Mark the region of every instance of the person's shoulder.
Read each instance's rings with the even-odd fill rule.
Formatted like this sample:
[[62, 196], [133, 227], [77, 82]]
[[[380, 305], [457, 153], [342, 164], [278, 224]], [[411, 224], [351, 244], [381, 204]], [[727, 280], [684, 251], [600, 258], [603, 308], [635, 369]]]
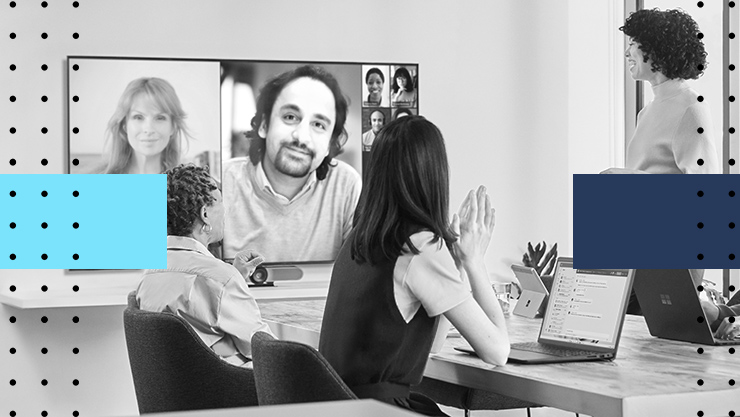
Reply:
[[710, 111], [709, 106], [705, 101], [700, 102], [696, 99], [699, 95], [695, 92], [687, 97], [685, 104], [687, 106], [683, 117], [693, 119], [701, 123], [707, 123], [711, 119], [711, 115]]
[[356, 170], [356, 169], [349, 164], [345, 162], [340, 160], [334, 159], [332, 162], [333, 166], [328, 170], [327, 179], [338, 182], [347, 183], [358, 183], [361, 179], [360, 174]]
[[228, 160], [223, 163], [223, 173], [224, 177], [230, 176], [231, 177], [235, 177], [241, 175], [245, 172], [245, 168], [252, 164], [248, 157], [237, 157]]
[[434, 233], [428, 230], [422, 230], [411, 235], [409, 239], [414, 246], [420, 251], [419, 255], [423, 257], [428, 256], [435, 256], [440, 252], [446, 255], [448, 251], [443, 239], [439, 238], [438, 239]]
[[192, 263], [190, 267], [191, 271], [204, 278], [216, 283], [220, 286], [226, 286], [231, 280], [238, 279], [242, 279], [242, 277], [238, 270], [232, 265], [217, 258], [201, 255], [197, 255], [197, 261]]
[[680, 101], [683, 104], [688, 107], [693, 107], [695, 106], [700, 107], [702, 106], [707, 107], [707, 102], [703, 97], [701, 102], [699, 99], [702, 95], [688, 85], [684, 84], [679, 93], [675, 97], [675, 99]]

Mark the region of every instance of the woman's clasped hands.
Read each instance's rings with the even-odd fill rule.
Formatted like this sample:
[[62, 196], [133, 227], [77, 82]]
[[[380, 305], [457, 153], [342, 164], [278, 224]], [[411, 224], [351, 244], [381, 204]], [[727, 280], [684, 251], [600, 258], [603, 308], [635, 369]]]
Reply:
[[453, 246], [453, 253], [458, 263], [463, 264], [470, 262], [482, 261], [491, 239], [495, 222], [495, 211], [492, 207], [490, 197], [482, 184], [476, 191], [471, 190], [466, 197], [457, 213], [453, 215], [453, 219], [450, 226], [453, 232], [458, 235], [458, 239]]

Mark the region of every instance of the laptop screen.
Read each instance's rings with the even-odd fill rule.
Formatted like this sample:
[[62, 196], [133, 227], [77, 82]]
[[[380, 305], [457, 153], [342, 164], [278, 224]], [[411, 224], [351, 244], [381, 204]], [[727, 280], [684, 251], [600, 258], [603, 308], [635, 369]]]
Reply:
[[617, 343], [627, 298], [631, 289], [630, 280], [630, 269], [574, 269], [572, 258], [560, 258], [558, 262], [547, 308], [540, 334], [540, 342], [547, 341], [572, 343], [580, 345], [612, 349]]

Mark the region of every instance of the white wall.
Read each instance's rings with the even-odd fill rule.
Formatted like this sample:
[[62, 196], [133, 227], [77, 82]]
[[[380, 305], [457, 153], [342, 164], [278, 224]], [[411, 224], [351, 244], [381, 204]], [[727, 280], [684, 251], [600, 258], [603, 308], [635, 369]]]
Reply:
[[[76, 10], [69, 1], [50, 0], [45, 10], [38, 1], [18, 0], [15, 9], [0, 4], [0, 62], [0, 144], [0, 173], [63, 173], [66, 165], [66, 55], [87, 55], [372, 62], [418, 62], [423, 88], [420, 97], [421, 113], [439, 126], [446, 138], [451, 166], [451, 202], [455, 211], [468, 189], [484, 183], [492, 194], [497, 216], [496, 232], [487, 259], [490, 271], [501, 278], [510, 276], [509, 263], [519, 262], [527, 241], [559, 242], [561, 255], [571, 254], [570, 174], [602, 167], [609, 134], [607, 96], [602, 91], [609, 60], [600, 43], [610, 22], [602, 15], [597, 22], [584, 22], [609, 7], [604, 1], [479, 0], [457, 3], [439, 0], [375, 1], [326, 0], [321, 2], [219, 0], [97, 1], [83, 0]], [[0, 305], [0, 414], [14, 410], [20, 415], [69, 415], [76, 409], [82, 416], [135, 414], [137, 410], [127, 362], [121, 320], [122, 307], [70, 308], [26, 311]], [[113, 282], [135, 287], [139, 272], [71, 273], [58, 270], [4, 270], [0, 272], [0, 292], [12, 285], [37, 292], [42, 285], [68, 292], [75, 283], [84, 289]], [[44, 314], [51, 320], [43, 326], [38, 319]], [[41, 167], [40, 158], [49, 158], [49, 166]], [[12, 377], [20, 382], [14, 388], [7, 383]], [[6, 162], [12, 157], [19, 163], [13, 168]], [[584, 59], [584, 51], [591, 51], [594, 59]], [[73, 315], [81, 317], [78, 325], [70, 322]], [[12, 93], [19, 98], [14, 104], [7, 99]], [[10, 125], [19, 129], [14, 136], [8, 132]], [[51, 381], [45, 388], [40, 385], [42, 377]], [[19, 350], [14, 356], [7, 353], [10, 346]], [[51, 98], [45, 104], [38, 99], [45, 94]], [[50, 128], [47, 135], [39, 133], [42, 126]], [[75, 388], [70, 381], [76, 378], [82, 383]], [[77, 356], [70, 352], [75, 346], [81, 350]], [[9, 64], [18, 65], [16, 71], [8, 71]], [[44, 346], [50, 349], [47, 355], [39, 353]], [[583, 162], [594, 151], [595, 159]], [[19, 321], [10, 325], [11, 314]], [[19, 35], [12, 41], [7, 32]], [[40, 39], [45, 30], [50, 39]], [[579, 148], [588, 145], [588, 155]], [[39, 70], [45, 62], [50, 70]]]

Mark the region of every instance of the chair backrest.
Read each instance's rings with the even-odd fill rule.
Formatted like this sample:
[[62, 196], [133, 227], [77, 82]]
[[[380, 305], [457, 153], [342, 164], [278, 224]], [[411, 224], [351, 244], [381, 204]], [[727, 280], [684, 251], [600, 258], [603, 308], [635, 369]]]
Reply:
[[270, 335], [264, 332], [256, 332], [252, 338], [252, 353], [257, 393], [260, 405], [285, 404], [307, 402], [357, 399], [357, 397], [320, 353], [310, 346], [298, 342], [276, 340]]
[[258, 404], [252, 369], [235, 366], [224, 361], [205, 344], [185, 320], [173, 314], [143, 311], [139, 309], [135, 293], [130, 293], [128, 300], [129, 304], [124, 313], [124, 327], [129, 359], [140, 414], [158, 412], [252, 406]]

